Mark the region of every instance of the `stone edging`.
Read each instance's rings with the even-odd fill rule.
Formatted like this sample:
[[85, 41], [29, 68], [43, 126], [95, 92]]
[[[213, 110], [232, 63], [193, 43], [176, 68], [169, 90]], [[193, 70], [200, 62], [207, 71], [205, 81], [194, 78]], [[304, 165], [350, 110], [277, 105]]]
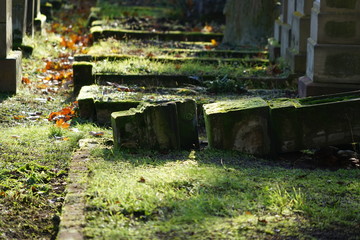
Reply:
[[98, 143], [88, 139], [84, 139], [79, 142], [80, 147], [74, 154], [71, 162], [69, 167], [70, 167], [68, 179], [69, 183], [66, 189], [67, 192], [62, 210], [60, 226], [59, 227], [59, 232], [57, 236], [57, 240], [80, 240], [84, 239], [83, 233], [83, 229], [85, 226], [85, 207], [86, 203], [85, 196], [85, 192], [87, 185], [88, 167], [87, 169], [86, 163], [89, 159], [89, 151], [91, 147]]

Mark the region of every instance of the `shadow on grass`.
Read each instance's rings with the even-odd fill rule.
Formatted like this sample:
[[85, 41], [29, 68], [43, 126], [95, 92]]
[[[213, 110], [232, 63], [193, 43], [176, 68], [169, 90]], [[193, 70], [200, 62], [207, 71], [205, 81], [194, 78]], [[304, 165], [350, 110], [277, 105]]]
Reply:
[[0, 93], [0, 103], [1, 103], [7, 99], [13, 96], [14, 96], [14, 94], [6, 93]]
[[[116, 168], [116, 165], [129, 164], [131, 173], [126, 184], [136, 184], [126, 193], [115, 194], [115, 199], [122, 194], [137, 195], [134, 199], [112, 200], [110, 195], [97, 196], [93, 198], [106, 199], [99, 213], [99, 208], [88, 209], [88, 211], [110, 218], [121, 215], [139, 224], [130, 230], [162, 239], [178, 238], [181, 234], [189, 237], [184, 239], [196, 239], [201, 236], [211, 236], [215, 239], [235, 239], [239, 236], [266, 239], [301, 239], [305, 238], [328, 239], [356, 239], [356, 226], [360, 219], [356, 212], [358, 204], [355, 200], [359, 195], [357, 188], [359, 173], [353, 170], [330, 171], [326, 170], [290, 169], [291, 165], [252, 157], [235, 152], [210, 150], [206, 149], [202, 151], [160, 152], [137, 150], [116, 151], [104, 150], [101, 154], [105, 162]], [[129, 232], [111, 232], [111, 236], [131, 237]], [[156, 194], [164, 195], [164, 200], [158, 202]], [[174, 197], [167, 197], [167, 192], [181, 194]], [[119, 207], [117, 203], [111, 206], [111, 202], [127, 202]], [[124, 181], [125, 173], [115, 181]], [[133, 201], [137, 207], [127, 203]], [[154, 225], [163, 227], [151, 229]], [[226, 238], [228, 232], [232, 237]]]

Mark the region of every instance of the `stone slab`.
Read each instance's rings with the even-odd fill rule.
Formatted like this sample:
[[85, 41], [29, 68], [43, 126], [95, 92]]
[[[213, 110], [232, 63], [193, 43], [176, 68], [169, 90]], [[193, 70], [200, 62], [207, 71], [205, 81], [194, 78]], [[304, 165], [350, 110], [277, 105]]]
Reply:
[[6, 58], [10, 51], [12, 47], [12, 1], [8, 0], [3, 0], [1, 1], [0, 2], [0, 59], [2, 58]]
[[351, 91], [360, 90], [360, 84], [347, 84], [325, 83], [315, 83], [309, 78], [305, 76], [300, 78], [299, 77], [298, 87], [298, 91], [299, 97], [319, 96], [322, 95], [332, 94]]
[[269, 101], [271, 120], [271, 136], [273, 151], [276, 153], [282, 153], [298, 151], [300, 149], [302, 149], [301, 129], [299, 128], [300, 124], [298, 110], [297, 112], [296, 106], [300, 105], [296, 100], [292, 99], [277, 99]]
[[310, 36], [310, 16], [303, 15], [299, 14], [294, 14], [291, 32], [291, 48], [292, 48], [297, 52], [305, 53], [307, 50], [307, 40]]
[[359, 142], [360, 138], [360, 111], [357, 110], [360, 108], [360, 98], [350, 100], [345, 100], [334, 103], [328, 103], [305, 105], [298, 109], [301, 122], [303, 149], [315, 148], [319, 148], [327, 146], [334, 146], [348, 143]]
[[288, 49], [286, 58], [287, 60], [288, 65], [289, 65], [292, 72], [295, 73], [305, 73], [306, 71], [307, 64], [306, 61], [307, 58], [306, 53], [300, 53], [292, 49]]
[[290, 25], [292, 25], [293, 15], [294, 11], [295, 13], [296, 7], [296, 0], [288, 0], [287, 9], [287, 16], [286, 23]]
[[288, 16], [288, 0], [282, 0], [281, 3], [281, 11], [280, 20], [285, 23], [286, 23]]
[[360, 84], [360, 45], [350, 45], [328, 44], [317, 44], [309, 38], [308, 40], [307, 63], [307, 68], [306, 75], [315, 82], [320, 83], [339, 83]]
[[28, 1], [26, 0], [13, 0], [12, 5], [12, 27], [13, 39], [14, 43], [21, 44], [22, 40], [26, 33], [26, 23], [27, 5]]
[[7, 58], [3, 59], [0, 58], [0, 92], [12, 93], [16, 93], [17, 89], [21, 82], [22, 75], [21, 67], [21, 63], [22, 55], [20, 51], [14, 51], [9, 54]]
[[269, 108], [267, 103], [260, 98], [251, 98], [236, 101], [216, 102], [218, 103], [206, 104], [203, 106], [204, 110], [205, 123], [208, 140], [210, 148], [231, 150], [235, 150], [249, 154], [264, 155], [270, 154], [271, 149], [269, 131]]
[[322, 13], [315, 10], [312, 12], [311, 27], [311, 38], [318, 43], [325, 44], [350, 44], [354, 45], [360, 43], [360, 12], [354, 13], [348, 13], [340, 14], [338, 13], [334, 14]]
[[175, 102], [167, 102], [169, 103], [157, 104], [144, 104], [135, 109], [134, 108], [127, 111], [124, 111], [112, 113], [112, 124], [114, 140], [115, 147], [132, 148], [141, 148], [162, 150], [175, 149], [180, 149], [180, 143], [179, 128], [177, 116], [177, 108]]
[[297, 0], [296, 3], [296, 11], [302, 14], [306, 15], [310, 15], [311, 13], [311, 8], [312, 10], [314, 0]]
[[279, 42], [281, 41], [281, 25], [283, 24], [280, 19], [277, 19], [274, 23], [274, 39]]
[[73, 72], [74, 78], [73, 76], [74, 86], [74, 94], [77, 95], [82, 87], [87, 85], [91, 85], [95, 83], [95, 81], [92, 72], [93, 67], [92, 63], [86, 62], [77, 62], [73, 64]]
[[313, 7], [324, 13], [326, 12], [333, 13], [347, 13], [360, 12], [360, 0], [325, 0], [319, 1], [321, 0], [315, 0], [314, 3]]
[[281, 56], [285, 58], [286, 58], [286, 54], [287, 50], [290, 46], [291, 40], [291, 25], [287, 24], [283, 24], [281, 30], [282, 30], [281, 35], [281, 43], [280, 41], [281, 47]]
[[35, 0], [26, 0], [28, 1], [27, 5], [28, 4], [26, 20], [26, 34], [31, 37], [33, 36], [34, 32], [34, 28], [35, 10]]
[[344, 144], [348, 144], [360, 141], [360, 112], [356, 110], [360, 107], [360, 91], [341, 94], [327, 95], [319, 97], [313, 97], [302, 99], [284, 99], [282, 103], [279, 99], [270, 101], [272, 135], [276, 152], [287, 152], [296, 151], [304, 149], [311, 149]]
[[273, 63], [281, 56], [280, 53], [281, 50], [280, 45], [278, 42], [273, 39], [269, 39], [268, 46], [269, 61]]

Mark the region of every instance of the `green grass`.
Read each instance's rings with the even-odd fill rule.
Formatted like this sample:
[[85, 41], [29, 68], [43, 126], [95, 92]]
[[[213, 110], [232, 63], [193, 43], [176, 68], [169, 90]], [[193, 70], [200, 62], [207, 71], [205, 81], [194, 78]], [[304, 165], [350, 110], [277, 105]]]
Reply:
[[336, 171], [289, 169], [279, 166], [275, 163], [252, 158], [232, 152], [224, 152], [207, 150], [198, 152], [175, 152], [164, 155], [152, 152], [117, 152], [99, 149], [93, 153], [93, 159], [89, 165], [91, 172], [87, 194], [88, 201], [86, 235], [91, 238], [100, 239], [268, 239], [275, 238], [282, 239], [290, 237], [297, 239], [310, 239], [320, 232], [324, 234], [332, 233], [347, 239], [356, 239], [355, 230], [360, 221], [359, 214], [360, 204], [358, 200], [360, 195], [359, 170], [340, 170]]
[[148, 74], [161, 75], [159, 74], [170, 75], [204, 76], [208, 75], [213, 76], [227, 76], [231, 78], [244, 77], [267, 76], [266, 70], [266, 66], [253, 67], [247, 66], [247, 62], [241, 63], [236, 62], [235, 64], [221, 63], [217, 65], [199, 63], [195, 61], [176, 64], [172, 63], [166, 63], [158, 62], [147, 59], [134, 59], [136, 58], [119, 61], [105, 61], [95, 62], [94, 67], [94, 72], [100, 73], [133, 74], [140, 74], [144, 75]]
[[[93, 125], [85, 124], [75, 126], [78, 130], [66, 129], [61, 129], [54, 127], [52, 123], [46, 122], [42, 120], [37, 120], [37, 124], [25, 122], [12, 127], [3, 127], [0, 140], [0, 216], [0, 233], [1, 231], [0, 239], [37, 239], [41, 238], [48, 239], [55, 236], [57, 231], [58, 221], [65, 195], [66, 180], [68, 169], [68, 164], [71, 159], [73, 150], [78, 147], [78, 140], [85, 137], [91, 138], [88, 132], [91, 130], [98, 130]], [[64, 138], [56, 138], [60, 136]]]
[[170, 8], [164, 7], [130, 6], [125, 6], [121, 5], [111, 4], [104, 2], [106, 3], [101, 3], [96, 6], [100, 8], [100, 16], [104, 19], [110, 19], [126, 17], [150, 17], [152, 18], [171, 17], [173, 18], [179, 15], [179, 11]]

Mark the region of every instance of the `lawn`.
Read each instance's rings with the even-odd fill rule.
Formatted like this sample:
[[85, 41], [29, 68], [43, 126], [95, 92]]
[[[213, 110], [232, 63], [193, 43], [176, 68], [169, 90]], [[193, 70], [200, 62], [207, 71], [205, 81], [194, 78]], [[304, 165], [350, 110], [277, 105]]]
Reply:
[[100, 147], [92, 152], [92, 160], [88, 166], [91, 172], [87, 192], [86, 237], [100, 239], [313, 239], [358, 239], [357, 230], [360, 220], [359, 216], [360, 174], [358, 170], [343, 170], [331, 171], [324, 169], [316, 170], [293, 168], [287, 163], [260, 159], [233, 152], [218, 151], [207, 149], [200, 151], [160, 153], [145, 151], [116, 151]]

